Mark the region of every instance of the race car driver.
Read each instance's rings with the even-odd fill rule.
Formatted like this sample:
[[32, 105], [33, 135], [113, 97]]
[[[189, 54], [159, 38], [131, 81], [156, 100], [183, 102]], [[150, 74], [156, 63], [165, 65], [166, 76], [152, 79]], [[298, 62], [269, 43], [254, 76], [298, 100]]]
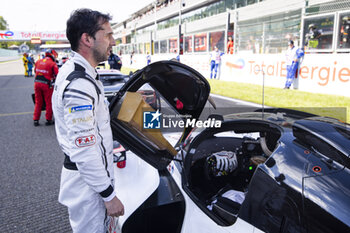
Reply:
[[206, 159], [207, 163], [206, 165], [209, 173], [210, 174], [214, 177], [226, 176], [227, 175], [231, 173], [238, 168], [238, 163], [236, 153], [235, 153], [231, 151], [222, 151], [214, 153]]
[[56, 61], [57, 54], [55, 50], [50, 49], [45, 52], [45, 58], [38, 60], [35, 64], [35, 69], [34, 67], [35, 75], [34, 85], [35, 99], [35, 105], [33, 117], [34, 122], [34, 126], [39, 126], [39, 119], [40, 119], [43, 102], [44, 99], [46, 106], [46, 125], [53, 125], [52, 114], [52, 109], [51, 100], [53, 89], [52, 85], [58, 73], [58, 67], [55, 61]]
[[114, 189], [113, 160], [113, 141], [108, 108], [105, 101], [102, 83], [98, 80], [98, 76], [95, 67], [101, 62], [106, 61], [112, 48], [115, 44], [111, 27], [109, 21], [111, 19], [110, 15], [87, 9], [78, 9], [72, 13], [67, 22], [66, 35], [74, 52], [70, 60], [65, 63], [61, 68], [57, 78], [52, 99], [53, 103], [53, 110], [56, 122], [55, 126], [58, 141], [65, 156], [64, 165], [62, 169], [59, 197], [59, 202], [68, 207], [70, 223], [74, 233], [99, 232], [107, 232], [105, 227], [112, 217], [117, 217], [124, 214], [124, 207], [122, 203], [117, 197]]

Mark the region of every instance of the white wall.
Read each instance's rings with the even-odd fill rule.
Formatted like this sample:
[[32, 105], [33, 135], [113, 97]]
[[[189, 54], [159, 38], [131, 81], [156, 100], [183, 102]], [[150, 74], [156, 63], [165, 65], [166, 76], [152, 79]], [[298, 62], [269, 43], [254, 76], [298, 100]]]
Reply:
[[[348, 54], [306, 54], [304, 60], [301, 65], [300, 69], [297, 86], [299, 90], [304, 91], [318, 93], [331, 94], [345, 96], [350, 96], [350, 62]], [[275, 87], [283, 88], [285, 83], [286, 75], [285, 57], [284, 54], [256, 55], [252, 54], [241, 56], [235, 55], [231, 56], [227, 56], [223, 59], [221, 79], [223, 80], [258, 84], [262, 84], [262, 72], [258, 70], [264, 70], [265, 74], [265, 85]]]
[[[298, 79], [293, 88], [297, 86], [299, 90], [309, 92], [346, 96], [350, 97], [350, 63], [349, 54], [306, 54], [304, 60], [301, 65]], [[262, 85], [263, 81], [263, 74], [260, 70], [264, 70], [265, 74], [265, 85], [279, 88], [283, 88], [286, 80], [285, 54], [243, 54], [241, 55], [224, 55], [222, 59], [220, 80], [248, 83]], [[210, 74], [209, 63], [209, 54], [200, 54], [198, 55], [182, 55], [180, 59], [182, 63], [190, 66], [198, 71], [208, 79]], [[134, 55], [134, 61], [133, 68], [143, 68], [146, 64], [146, 55]], [[152, 62], [163, 60], [168, 60], [177, 56], [175, 55], [167, 54], [165, 55], [152, 55]], [[130, 56], [126, 55], [123, 58], [123, 65], [128, 67], [130, 63]]]

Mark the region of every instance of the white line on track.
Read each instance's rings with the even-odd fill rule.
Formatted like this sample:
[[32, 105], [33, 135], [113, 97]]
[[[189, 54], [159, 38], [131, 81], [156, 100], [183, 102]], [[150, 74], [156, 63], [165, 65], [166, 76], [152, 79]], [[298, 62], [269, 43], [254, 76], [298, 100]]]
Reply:
[[0, 117], [11, 116], [18, 115], [22, 115], [33, 114], [33, 112], [20, 112], [18, 113], [8, 113], [0, 114]]
[[[237, 102], [241, 104], [248, 105], [254, 107], [261, 107], [261, 104], [258, 104], [254, 103], [241, 100], [227, 97], [215, 94], [209, 94], [213, 97], [229, 101], [236, 102], [237, 104]], [[267, 107], [266, 105], [265, 107]]]

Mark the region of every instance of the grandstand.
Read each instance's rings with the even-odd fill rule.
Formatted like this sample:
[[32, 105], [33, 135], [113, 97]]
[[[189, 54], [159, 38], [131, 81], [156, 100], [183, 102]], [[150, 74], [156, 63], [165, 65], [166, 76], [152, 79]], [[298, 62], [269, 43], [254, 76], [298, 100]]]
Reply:
[[[261, 84], [262, 70], [266, 78], [266, 85], [278, 87], [282, 87], [285, 80], [285, 60], [284, 53], [287, 48], [287, 42], [291, 39], [300, 47], [305, 48], [306, 56], [300, 68], [299, 78], [293, 87], [302, 90], [323, 93], [349, 96], [350, 71], [347, 57], [350, 50], [350, 33], [346, 33], [345, 28], [350, 28], [350, 1], [346, 0], [222, 0], [158, 0], [133, 13], [130, 17], [112, 26], [117, 45], [113, 50], [122, 55], [123, 65], [133, 68], [141, 68], [146, 65], [146, 53], [152, 54], [152, 63], [158, 60], [171, 59], [180, 53], [180, 61], [200, 71], [205, 77], [209, 77], [208, 55], [216, 45], [221, 51], [226, 51], [228, 36], [232, 36], [234, 41], [234, 55], [228, 54], [223, 57], [220, 75], [221, 80], [234, 81]], [[314, 24], [321, 33], [321, 37], [311, 47], [308, 42], [309, 25]]]
[[324, 33], [316, 52], [349, 52], [350, 47], [346, 48], [340, 44], [342, 17], [350, 15], [350, 2], [346, 0], [331, 1], [327, 0], [291, 0], [287, 1], [273, 0], [223, 0], [219, 1], [207, 0], [158, 0], [134, 13], [127, 19], [113, 26], [115, 37], [118, 41], [118, 52], [129, 54], [133, 51], [137, 54], [161, 54], [172, 53], [176, 50], [183, 54], [192, 54], [210, 52], [215, 45], [224, 52], [226, 45], [227, 37], [232, 35], [235, 43], [235, 53], [280, 53], [285, 49], [287, 40], [292, 39], [297, 41], [299, 45], [302, 45], [309, 23], [315, 23]]

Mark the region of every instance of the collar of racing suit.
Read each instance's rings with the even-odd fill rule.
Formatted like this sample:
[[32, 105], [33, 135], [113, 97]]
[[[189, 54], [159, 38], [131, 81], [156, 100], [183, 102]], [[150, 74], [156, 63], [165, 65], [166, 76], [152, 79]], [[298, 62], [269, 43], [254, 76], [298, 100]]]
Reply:
[[94, 77], [98, 80], [99, 77], [97, 72], [95, 68], [91, 66], [89, 62], [82, 56], [78, 53], [76, 52], [72, 52], [72, 58], [75, 64], [76, 63], [77, 63], [82, 66], [85, 67], [85, 72], [92, 77]]

